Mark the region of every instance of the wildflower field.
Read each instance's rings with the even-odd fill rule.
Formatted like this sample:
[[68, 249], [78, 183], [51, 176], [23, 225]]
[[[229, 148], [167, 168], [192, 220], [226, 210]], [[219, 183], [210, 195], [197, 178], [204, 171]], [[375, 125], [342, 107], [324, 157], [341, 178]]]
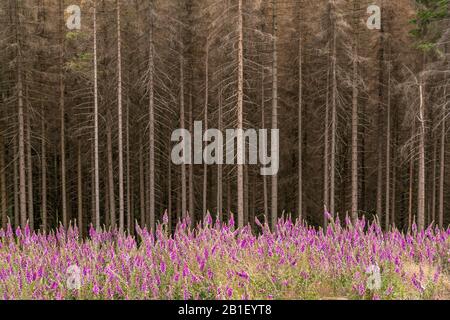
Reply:
[[[181, 222], [170, 236], [165, 222], [159, 225], [154, 235], [143, 229], [137, 228], [138, 237], [127, 236], [116, 231], [95, 231], [92, 227], [88, 239], [81, 239], [74, 227], [65, 232], [61, 227], [57, 232], [44, 235], [9, 227], [0, 232], [0, 299], [291, 299], [450, 299], [449, 267], [450, 263], [450, 230], [429, 229], [419, 232], [414, 227], [410, 235], [397, 231], [383, 232], [377, 223], [361, 220], [352, 225], [348, 220], [344, 223], [331, 220], [327, 230], [313, 228], [299, 222], [294, 223], [287, 219], [280, 219], [274, 232], [256, 220], [258, 230], [251, 231], [250, 227], [235, 230], [232, 218], [228, 223], [213, 222], [209, 216], [193, 230], [188, 228], [188, 221]], [[80, 269], [80, 287], [75, 289], [67, 285], [68, 271], [72, 265]], [[370, 267], [380, 269], [380, 287], [370, 287]]]

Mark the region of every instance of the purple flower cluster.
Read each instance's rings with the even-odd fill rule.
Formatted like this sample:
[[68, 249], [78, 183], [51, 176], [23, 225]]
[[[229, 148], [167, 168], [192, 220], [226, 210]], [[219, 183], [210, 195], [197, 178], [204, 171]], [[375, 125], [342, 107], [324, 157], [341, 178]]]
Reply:
[[[189, 221], [180, 222], [171, 236], [167, 231], [166, 219], [153, 233], [137, 227], [137, 238], [114, 231], [97, 231], [91, 227], [89, 239], [80, 239], [76, 228], [60, 229], [46, 235], [19, 229], [14, 231], [10, 226], [0, 232], [0, 299], [310, 299], [333, 298], [360, 299], [409, 299], [448, 298], [450, 290], [449, 272], [450, 258], [450, 230], [428, 229], [405, 234], [397, 230], [383, 232], [378, 224], [362, 219], [353, 224], [348, 220], [342, 224], [331, 219], [328, 229], [316, 229], [303, 223], [280, 218], [273, 232], [266, 225], [256, 221], [260, 232], [252, 232], [250, 226], [235, 230], [233, 219], [227, 223], [215, 222], [209, 216], [193, 230], [189, 228]], [[80, 286], [77, 290], [67, 286], [67, 270], [71, 265], [80, 269]], [[380, 268], [381, 288], [368, 288], [368, 268], [374, 265]]]

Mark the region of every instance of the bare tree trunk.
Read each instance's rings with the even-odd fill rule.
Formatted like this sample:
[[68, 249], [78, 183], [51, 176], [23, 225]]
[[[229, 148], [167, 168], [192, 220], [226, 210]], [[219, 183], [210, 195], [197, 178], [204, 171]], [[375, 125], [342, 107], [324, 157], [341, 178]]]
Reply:
[[[121, 52], [121, 27], [120, 0], [116, 0], [117, 22], [117, 62], [118, 82], [117, 86], [118, 102], [118, 157], [119, 193], [119, 231], [122, 232], [124, 231], [124, 183], [123, 152], [123, 125], [122, 90], [122, 75]], [[113, 225], [115, 225], [115, 221], [113, 221]]]
[[[209, 95], [209, 38], [206, 45], [205, 68], [205, 86], [204, 119], [204, 131], [208, 130], [208, 107], [209, 99], [208, 101]], [[203, 194], [202, 192], [203, 199], [202, 206], [203, 204], [202, 213], [204, 217], [207, 213], [207, 191], [208, 185], [207, 187], [208, 175], [208, 165], [204, 162], [203, 169]]]
[[28, 201], [28, 218], [30, 229], [34, 231], [34, 210], [33, 187], [33, 170], [31, 146], [31, 122], [30, 118], [31, 112], [28, 110], [26, 118], [26, 149], [27, 157], [26, 155], [27, 161], [26, 163], [27, 167]]
[[97, 54], [97, 31], [96, 4], [96, 0], [94, 0], [94, 12], [93, 16], [94, 22], [94, 79], [94, 184], [95, 206], [95, 226], [98, 231], [100, 228], [100, 207], [99, 184], [99, 137], [98, 114], [98, 87]]
[[390, 98], [391, 90], [391, 79], [390, 64], [387, 69], [388, 69], [387, 98], [387, 116], [386, 139], [386, 179], [385, 208], [385, 230], [389, 230], [390, 223], [389, 219], [390, 215], [390, 186], [391, 180], [390, 182], [391, 162], [391, 96]]
[[[167, 189], [168, 195], [168, 213], [169, 224], [171, 224], [172, 216], [172, 163], [173, 162], [169, 161], [168, 166], [168, 182], [167, 186], [168, 190]], [[178, 219], [177, 222], [178, 224]]]
[[[326, 102], [325, 114], [324, 131], [324, 171], [323, 198], [323, 202], [325, 211], [329, 211], [329, 126], [330, 122], [329, 118], [330, 110], [329, 95], [330, 83], [330, 69], [328, 65], [327, 79]], [[324, 228], [328, 227], [327, 226], [328, 222], [326, 215], [324, 215]]]
[[[382, 25], [380, 32], [380, 41], [378, 57], [378, 64], [379, 68], [378, 83], [378, 131], [382, 133], [383, 127], [383, 118], [382, 113], [383, 109], [384, 83], [384, 74], [385, 48], [385, 44], [384, 25]], [[378, 145], [377, 149], [378, 151], [377, 176], [376, 203], [376, 214], [380, 220], [381, 225], [382, 211], [382, 190], [383, 186], [382, 185], [383, 181], [382, 174], [383, 176], [382, 167], [383, 163], [382, 154], [383, 144], [382, 139], [382, 135], [380, 134], [377, 139]]]
[[[217, 166], [217, 215], [220, 221], [223, 221], [223, 210], [222, 206], [223, 197], [222, 184], [223, 186], [222, 176], [223, 172], [222, 165], [220, 162]], [[219, 79], [220, 82], [219, 89], [219, 97], [218, 124], [218, 129], [221, 133], [222, 131], [222, 78]]]
[[106, 126], [107, 144], [107, 165], [108, 177], [109, 199], [110, 221], [110, 225], [113, 230], [116, 226], [115, 198], [114, 183], [113, 163], [112, 146], [112, 128], [111, 130], [112, 122], [112, 116], [109, 109], [107, 111], [107, 122]]
[[[272, 129], [278, 129], [278, 67], [277, 44], [277, 13], [276, 0], [272, 0], [273, 10], [273, 40], [272, 57], [273, 61], [272, 70]], [[272, 221], [271, 225], [274, 230], [277, 222], [278, 206], [278, 179], [277, 175], [272, 175], [272, 179], [271, 183], [272, 191], [271, 207], [272, 207], [271, 217]]]
[[231, 190], [231, 185], [229, 177], [228, 176], [227, 183], [227, 210], [228, 218], [229, 220], [232, 214], [232, 207]]
[[[333, 30], [333, 36], [332, 59], [332, 107], [331, 114], [332, 112], [331, 123], [331, 148], [330, 181], [330, 212], [335, 215], [335, 186], [336, 164], [336, 154], [337, 122], [337, 71], [336, 64], [337, 56], [336, 43], [337, 39], [336, 30]], [[336, 22], [334, 22], [334, 29], [336, 26]]]
[[130, 179], [130, 154], [129, 131], [129, 116], [130, 104], [130, 100], [128, 99], [126, 114], [126, 173], [127, 171], [126, 177], [127, 195], [126, 193], [127, 213], [127, 228], [128, 234], [131, 234], [133, 230], [132, 226], [134, 220], [132, 216], [133, 215], [132, 200], [132, 191], [131, 193], [132, 185]]
[[[412, 218], [413, 197], [414, 175], [414, 161], [412, 157], [411, 156], [409, 167], [409, 186], [408, 207], [408, 231], [410, 231], [413, 223]], [[413, 147], [411, 147], [411, 154], [413, 150]], [[412, 132], [414, 133], [415, 131], [413, 128]]]
[[47, 218], [47, 154], [46, 139], [45, 114], [42, 116], [41, 125], [42, 134], [41, 141], [41, 208], [42, 226], [42, 230], [45, 234], [47, 231], [47, 223], [48, 225]]
[[82, 166], [81, 145], [81, 141], [78, 141], [77, 156], [78, 156], [77, 167], [77, 172], [78, 176], [77, 181], [77, 198], [78, 202], [77, 206], [78, 212], [78, 228], [80, 237], [83, 237], [83, 191], [82, 170]]
[[417, 218], [418, 220], [418, 230], [423, 230], [425, 226], [425, 121], [424, 117], [425, 113], [424, 90], [424, 85], [422, 75], [419, 80], [419, 96], [420, 100], [419, 107], [419, 119], [420, 123], [419, 132], [419, 156], [418, 179], [418, 214]]
[[61, 164], [61, 192], [62, 214], [63, 225], [66, 229], [68, 227], [67, 210], [66, 175], [66, 165], [65, 142], [65, 99], [64, 68], [64, 39], [65, 35], [64, 30], [64, 0], [59, 0], [59, 46], [59, 87], [60, 125], [60, 142]]
[[[264, 67], [262, 67], [261, 74], [261, 128], [265, 130], [265, 86]], [[268, 197], [268, 180], [266, 175], [264, 175], [263, 178], [263, 196], [264, 212], [264, 216], [265, 220], [269, 218]], [[266, 150], [267, 146], [263, 145], [262, 147], [261, 145], [262, 150]]]
[[[238, 0], [238, 77], [237, 100], [237, 126], [241, 131], [243, 128], [243, 101], [244, 79], [244, 73], [243, 28], [243, 17], [242, 0]], [[244, 227], [244, 180], [243, 165], [239, 163], [239, 156], [243, 157], [244, 148], [242, 136], [238, 135], [237, 142], [238, 147], [237, 150], [238, 157], [237, 172], [237, 185], [238, 201], [237, 205], [238, 221], [238, 227]]]
[[6, 229], [8, 216], [7, 215], [7, 201], [6, 190], [5, 159], [5, 151], [3, 139], [3, 136], [0, 135], [0, 198], [1, 204], [0, 208], [1, 212], [1, 219], [2, 223], [1, 225], [4, 230]]
[[[444, 204], [444, 190], [445, 168], [445, 155], [446, 133], [446, 114], [445, 110], [446, 104], [443, 104], [442, 109], [441, 131], [440, 152], [440, 169], [439, 176], [440, 174], [439, 185], [439, 202], [438, 223], [440, 228], [443, 228]], [[445, 85], [444, 93], [444, 97], [448, 96], [447, 95], [447, 86]]]
[[[14, 198], [13, 196], [14, 202], [14, 225], [16, 228], [20, 226], [20, 217], [19, 198], [19, 194], [18, 175], [19, 177], [18, 169], [18, 165], [16, 160], [14, 160], [13, 163], [13, 172]], [[17, 137], [15, 137], [13, 141], [14, 145], [13, 147], [14, 153], [13, 151], [14, 157], [18, 154], [18, 148]]]
[[[188, 176], [189, 182], [189, 210], [190, 220], [191, 226], [195, 225], [194, 198], [194, 174], [193, 170], [194, 170], [193, 164], [190, 164], [189, 167], [189, 178]], [[192, 89], [190, 89], [189, 96], [189, 130], [192, 135], [193, 131], [193, 112]], [[192, 158], [192, 154], [191, 152], [191, 156]]]
[[393, 165], [392, 170], [392, 193], [391, 210], [392, 214], [391, 215], [391, 225], [394, 229], [396, 226], [396, 190], [397, 184], [396, 179], [397, 169], [395, 165]]
[[302, 124], [303, 110], [303, 63], [302, 50], [302, 38], [300, 20], [300, 12], [299, 14], [299, 28], [298, 51], [298, 72], [299, 76], [298, 83], [298, 217], [299, 221], [303, 221], [303, 169], [302, 171], [303, 163], [303, 128]]
[[249, 176], [248, 170], [248, 166], [244, 166], [244, 224], [247, 225], [249, 221], [249, 202], [248, 183], [249, 179], [248, 174]]
[[[183, 51], [180, 55], [180, 128], [185, 130], [185, 114], [184, 85], [184, 62]], [[186, 165], [182, 163], [181, 168], [181, 214], [184, 220], [187, 215], [187, 194], [186, 171]]]
[[[352, 95], [352, 144], [351, 148], [352, 152], [351, 167], [351, 216], [354, 223], [358, 218], [358, 97], [359, 93], [358, 86], [358, 32], [357, 28], [358, 26], [358, 18], [356, 15], [354, 18], [356, 22], [355, 25], [353, 44], [353, 72]], [[354, 15], [358, 13], [359, 8], [356, 7], [358, 1], [354, 1]]]
[[109, 184], [109, 179], [104, 179], [105, 196], [104, 197], [104, 207], [105, 223], [106, 228], [110, 228], [111, 224], [111, 220], [110, 209], [111, 211], [110, 204], [110, 200], [109, 202], [110, 197]]
[[155, 225], [155, 128], [154, 105], [154, 59], [153, 36], [153, 21], [152, 12], [150, 12], [149, 53], [149, 77], [148, 81], [149, 103], [149, 107], [148, 111], [149, 115], [149, 187], [149, 198], [148, 217], [147, 221], [149, 229], [154, 231]]
[[145, 173], [144, 166], [143, 153], [143, 149], [142, 138], [140, 137], [139, 159], [139, 180], [140, 202], [140, 227], [144, 227], [146, 225], [145, 216], [146, 209], [145, 206]]
[[431, 214], [431, 218], [429, 222], [431, 225], [431, 223], [435, 224], [436, 222], [436, 179], [437, 151], [437, 138], [436, 140], [434, 133], [433, 135], [433, 149], [432, 170], [432, 185]]
[[24, 113], [23, 90], [22, 67], [22, 53], [21, 44], [20, 21], [19, 7], [17, 2], [15, 2], [14, 10], [15, 12], [14, 19], [16, 42], [17, 57], [16, 60], [17, 84], [18, 115], [18, 137], [19, 179], [19, 199], [20, 221], [21, 228], [25, 228], [27, 223], [26, 191], [26, 179], [25, 156], [25, 142]]

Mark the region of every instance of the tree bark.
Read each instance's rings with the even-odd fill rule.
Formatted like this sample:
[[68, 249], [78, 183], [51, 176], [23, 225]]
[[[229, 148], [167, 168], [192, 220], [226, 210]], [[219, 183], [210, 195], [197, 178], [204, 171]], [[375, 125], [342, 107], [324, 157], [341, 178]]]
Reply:
[[21, 228], [25, 228], [27, 223], [26, 185], [25, 151], [25, 135], [23, 91], [22, 66], [22, 52], [21, 43], [20, 20], [19, 7], [17, 2], [14, 2], [14, 20], [16, 43], [16, 55], [17, 91], [18, 111], [17, 115], [18, 119], [18, 149], [19, 167], [18, 171], [19, 179], [19, 199], [20, 221]]
[[149, 180], [148, 193], [149, 197], [148, 216], [147, 222], [150, 229], [154, 231], [155, 225], [155, 128], [154, 105], [154, 55], [153, 32], [153, 25], [152, 8], [150, 8], [149, 49], [149, 59], [148, 63], [149, 71], [148, 87], [149, 97], [149, 104], [148, 108], [149, 118]]
[[[117, 86], [118, 102], [118, 163], [119, 196], [119, 231], [122, 232], [124, 231], [124, 179], [123, 156], [123, 119], [122, 96], [122, 74], [121, 51], [121, 19], [120, 4], [120, 0], [116, 0], [117, 22], [117, 62], [118, 82]], [[112, 223], [115, 224], [115, 221]]]
[[27, 170], [28, 198], [28, 219], [29, 225], [31, 230], [34, 230], [34, 210], [33, 187], [33, 167], [31, 147], [31, 121], [30, 117], [31, 113], [28, 107], [28, 110], [26, 118], [26, 154], [27, 152], [26, 159]]
[[[446, 114], [445, 110], [446, 104], [443, 104], [442, 109], [441, 129], [440, 154], [439, 185], [439, 202], [438, 223], [439, 227], [443, 229], [444, 205], [444, 190], [445, 168], [445, 156], [446, 134]], [[444, 93], [444, 97], [448, 96], [447, 95], [447, 86], [445, 85]]]
[[110, 219], [110, 225], [113, 230], [116, 226], [115, 196], [114, 185], [113, 161], [112, 148], [112, 116], [110, 111], [108, 107], [107, 114], [106, 134], [107, 138], [107, 160], [108, 182], [109, 205]]
[[[223, 183], [222, 178], [223, 172], [222, 165], [220, 162], [217, 166], [217, 215], [219, 219], [219, 221], [223, 221], [223, 207], [222, 209], [223, 201], [223, 194], [222, 187]], [[220, 84], [219, 87], [218, 100], [219, 98], [218, 115], [218, 129], [221, 133], [222, 131], [222, 79], [220, 76], [219, 80]], [[222, 75], [222, 72], [219, 73]]]
[[65, 142], [65, 99], [64, 66], [64, 39], [65, 35], [64, 30], [64, 0], [59, 0], [59, 42], [59, 91], [60, 121], [60, 142], [61, 164], [61, 192], [62, 214], [63, 225], [66, 229], [68, 227], [67, 210], [67, 203], [66, 180], [66, 165]]
[[[208, 130], [208, 107], [209, 99], [208, 101], [209, 95], [209, 39], [207, 39], [206, 49], [205, 64], [205, 86], [204, 119], [204, 131]], [[203, 200], [202, 204], [203, 206], [202, 212], [203, 216], [206, 216], [208, 208], [207, 207], [207, 193], [208, 183], [207, 185], [208, 179], [208, 165], [204, 162], [203, 169], [203, 194], [202, 192]]]
[[391, 164], [391, 79], [390, 64], [387, 67], [388, 74], [387, 91], [387, 106], [386, 104], [387, 112], [386, 139], [386, 182], [385, 180], [386, 185], [385, 202], [385, 230], [389, 230], [390, 223], [389, 219], [390, 215], [390, 188], [391, 180], [390, 182]]
[[421, 75], [420, 77], [418, 86], [419, 92], [419, 132], [419, 156], [418, 179], [418, 211], [417, 220], [418, 230], [423, 230], [425, 226], [425, 121], [424, 117], [425, 113], [424, 88], [424, 83]]
[[[188, 175], [189, 183], [189, 213], [191, 226], [195, 225], [194, 198], [194, 167], [192, 163], [189, 166], [189, 177]], [[189, 96], [189, 130], [192, 135], [193, 131], [193, 104], [192, 89], [190, 89]], [[192, 149], [191, 151], [191, 158], [192, 156]]]
[[77, 182], [77, 198], [78, 202], [77, 206], [78, 212], [78, 218], [77, 220], [78, 224], [78, 228], [80, 237], [83, 237], [83, 190], [82, 169], [82, 164], [81, 147], [81, 143], [82, 142], [78, 141], [77, 156], [77, 175], [78, 173]]
[[[185, 111], [184, 88], [184, 58], [183, 51], [180, 55], [180, 113], [180, 128], [185, 130]], [[181, 168], [181, 214], [183, 219], [187, 217], [187, 194], [186, 171], [186, 165], [182, 163]], [[180, 49], [184, 51], [184, 48]]]
[[[351, 148], [352, 152], [351, 167], [351, 216], [354, 223], [358, 218], [358, 119], [358, 97], [359, 93], [358, 84], [358, 32], [357, 28], [358, 26], [358, 18], [356, 15], [353, 20], [355, 20], [353, 34], [354, 32], [353, 47], [353, 72], [352, 95], [352, 144]], [[358, 0], [354, 2], [354, 15], [358, 13], [359, 9], [357, 5]]]
[[[261, 70], [261, 127], [263, 130], [266, 128], [265, 123], [265, 76], [264, 67], [262, 67]], [[266, 175], [263, 175], [263, 196], [264, 216], [265, 220], [269, 218], [268, 197], [268, 180]], [[267, 146], [264, 145], [260, 147], [265, 151]]]
[[142, 137], [140, 137], [139, 158], [139, 181], [140, 203], [140, 227], [143, 227], [142, 228], [146, 226], [145, 215], [146, 211], [145, 194], [145, 173], [143, 155], [143, 150]]
[[[237, 100], [237, 128], [243, 131], [243, 101], [244, 79], [244, 59], [243, 36], [243, 17], [242, 0], [238, 0], [238, 77]], [[243, 155], [244, 150], [243, 137], [238, 135], [237, 142], [238, 163], [237, 166], [237, 186], [238, 200], [237, 204], [238, 222], [238, 227], [244, 227], [244, 181], [243, 165], [239, 163], [239, 157]]]
[[[278, 64], [277, 41], [277, 13], [276, 0], [272, 0], [273, 8], [273, 34], [272, 63], [272, 129], [278, 129]], [[273, 174], [271, 181], [272, 194], [271, 205], [271, 218], [272, 220], [271, 225], [274, 230], [277, 222], [278, 208], [278, 178], [276, 174]]]
[[97, 47], [97, 29], [96, 4], [96, 0], [94, 0], [94, 12], [93, 16], [94, 30], [93, 29], [94, 37], [94, 184], [95, 206], [95, 226], [98, 231], [100, 228], [100, 207], [99, 184], [99, 137], [98, 114], [98, 84]]
[[298, 72], [299, 76], [298, 83], [298, 218], [301, 222], [303, 219], [303, 128], [302, 124], [303, 118], [303, 68], [302, 45], [302, 39], [300, 13], [299, 14], [299, 27], [298, 50]]
[[8, 216], [7, 213], [7, 202], [6, 189], [5, 158], [5, 151], [3, 137], [4, 136], [0, 135], [0, 198], [1, 206], [0, 204], [1, 215], [0, 213], [2, 223], [1, 225], [4, 231], [6, 229]]

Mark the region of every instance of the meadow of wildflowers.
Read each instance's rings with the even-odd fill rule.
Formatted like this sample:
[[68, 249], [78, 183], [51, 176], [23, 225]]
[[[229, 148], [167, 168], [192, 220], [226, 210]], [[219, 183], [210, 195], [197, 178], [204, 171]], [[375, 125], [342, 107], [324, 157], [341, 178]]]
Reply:
[[[168, 235], [166, 223], [159, 224], [154, 235], [143, 229], [137, 228], [137, 238], [112, 231], [97, 231], [91, 228], [88, 239], [80, 239], [75, 227], [66, 231], [62, 228], [47, 235], [11, 228], [0, 231], [0, 299], [371, 299], [448, 299], [450, 295], [449, 269], [450, 263], [450, 229], [442, 230], [432, 228], [419, 232], [414, 228], [408, 235], [397, 231], [383, 232], [377, 223], [361, 220], [352, 225], [348, 220], [343, 223], [331, 220], [328, 230], [316, 229], [299, 222], [294, 223], [287, 219], [280, 219], [274, 232], [256, 220], [257, 230], [251, 231], [250, 227], [235, 230], [232, 218], [228, 223], [214, 222], [209, 216], [193, 230], [188, 229], [188, 220], [179, 224], [172, 235]], [[68, 270], [72, 265], [80, 269], [80, 287], [74, 289], [67, 285]], [[381, 283], [376, 289], [368, 285], [370, 266], [379, 268]]]

